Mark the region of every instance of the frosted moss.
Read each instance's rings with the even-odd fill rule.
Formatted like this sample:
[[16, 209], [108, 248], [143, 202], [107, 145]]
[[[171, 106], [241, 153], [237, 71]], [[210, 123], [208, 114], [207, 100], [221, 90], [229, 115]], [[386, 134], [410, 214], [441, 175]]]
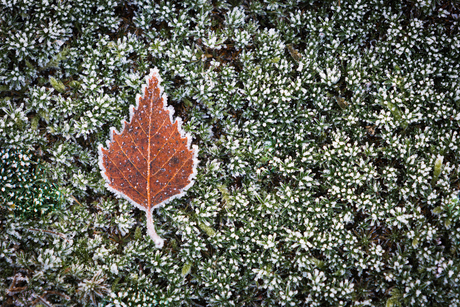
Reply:
[[[20, 219], [3, 203], [0, 209], [0, 300], [14, 306], [37, 304], [69, 306], [87, 305], [116, 306], [392, 306], [460, 306], [459, 267], [460, 227], [458, 203], [460, 102], [458, 8], [452, 1], [252, 1], [245, 5], [224, 1], [79, 1], [53, 3], [25, 1], [2, 1], [0, 41], [0, 146], [5, 152], [22, 152], [41, 165], [46, 184], [57, 189], [65, 200], [62, 205], [32, 218]], [[97, 145], [105, 141], [110, 127], [121, 128], [147, 73], [154, 66], [161, 71], [169, 101], [200, 149], [196, 181], [185, 196], [155, 212], [156, 228], [168, 242], [160, 252], [147, 239], [143, 213], [107, 192], [97, 166]], [[6, 184], [1, 196], [15, 198], [28, 181]], [[10, 173], [19, 154], [1, 160], [3, 169]], [[52, 86], [50, 76], [64, 85]]]

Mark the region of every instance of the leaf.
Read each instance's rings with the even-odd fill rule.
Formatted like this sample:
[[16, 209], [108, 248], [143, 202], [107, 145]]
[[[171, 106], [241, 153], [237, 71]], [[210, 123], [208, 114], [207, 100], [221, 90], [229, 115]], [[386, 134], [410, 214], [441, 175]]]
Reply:
[[99, 161], [102, 175], [106, 181], [106, 187], [118, 196], [126, 199], [141, 210], [146, 211], [148, 233], [158, 248], [162, 248], [164, 241], [157, 234], [153, 225], [152, 216], [153, 209], [161, 206], [175, 198], [183, 196], [186, 190], [192, 186], [196, 174], [198, 147], [195, 145], [190, 148], [192, 137], [181, 128], [182, 121], [179, 117], [173, 122], [174, 107], [167, 106], [167, 99], [160, 84], [161, 80], [157, 68], [151, 70], [146, 78], [147, 84], [142, 87], [143, 96], [136, 96], [137, 106], [130, 106], [130, 122], [124, 121], [122, 132], [117, 132], [115, 128], [111, 128], [110, 139], [107, 143], [107, 150], [100, 144], [99, 149]]
[[185, 263], [182, 268], [181, 273], [182, 276], [185, 276], [189, 274], [191, 270], [192, 266], [192, 262], [189, 261]]
[[63, 93], [66, 91], [66, 87], [65, 86], [62, 82], [63, 81], [58, 80], [51, 76], [50, 75], [49, 80], [54, 89], [56, 89], [58, 92]]
[[437, 181], [442, 171], [442, 165], [444, 157], [440, 155], [438, 155], [435, 161], [433, 172], [432, 185], [434, 185]]

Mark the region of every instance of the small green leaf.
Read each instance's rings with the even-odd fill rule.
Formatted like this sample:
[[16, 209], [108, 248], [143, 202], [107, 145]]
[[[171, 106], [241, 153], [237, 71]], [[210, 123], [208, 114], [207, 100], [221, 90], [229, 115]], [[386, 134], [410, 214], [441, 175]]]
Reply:
[[135, 240], [140, 240], [142, 237], [142, 231], [140, 227], [138, 225], [135, 230], [134, 236]]
[[313, 257], [310, 258], [310, 259], [319, 269], [323, 269], [325, 267], [325, 263], [323, 261]]
[[56, 60], [59, 62], [67, 59], [67, 57], [70, 53], [70, 48], [66, 46], [64, 46], [64, 47], [56, 56]]
[[32, 130], [36, 130], [38, 129], [38, 125], [40, 118], [40, 116], [34, 116], [31, 121], [31, 126]]
[[50, 76], [49, 80], [54, 89], [61, 93], [64, 93], [66, 89], [65, 85], [59, 80], [55, 79], [54, 77]]
[[391, 297], [387, 300], [386, 305], [386, 307], [400, 307], [401, 305], [400, 300], [402, 297], [401, 293], [400, 293], [399, 289], [395, 288], [394, 287], [391, 291]]
[[433, 174], [432, 184], [435, 184], [439, 178], [440, 175], [442, 171], [442, 164], [444, 156], [438, 156], [436, 160], [435, 159]]
[[183, 265], [181, 272], [181, 275], [184, 276], [188, 275], [190, 272], [192, 267], [192, 263], [189, 261], [187, 262]]
[[218, 188], [222, 195], [222, 199], [224, 202], [228, 202], [230, 199], [230, 194], [226, 186], [227, 185], [219, 185]]
[[38, 112], [38, 116], [39, 115], [41, 119], [44, 119], [47, 123], [49, 120], [49, 114], [47, 110], [41, 110]]
[[432, 212], [433, 214], [437, 215], [444, 211], [444, 208], [441, 206], [437, 206], [439, 207], [435, 207]]
[[69, 86], [76, 89], [80, 88], [81, 84], [81, 83], [75, 80], [72, 80], [69, 84]]
[[211, 227], [206, 225], [203, 223], [199, 223], [198, 225], [200, 228], [202, 230], [209, 236], [211, 237], [215, 235], [216, 234], [215, 230]]
[[398, 107], [393, 104], [394, 103], [388, 102], [387, 105], [388, 108], [396, 120], [401, 120], [402, 116], [402, 114]]
[[173, 250], [175, 250], [179, 247], [178, 246], [176, 239], [172, 238], [170, 241], [171, 246]]
[[415, 237], [412, 242], [412, 245], [415, 249], [417, 247], [419, 242], [419, 238], [417, 237]]

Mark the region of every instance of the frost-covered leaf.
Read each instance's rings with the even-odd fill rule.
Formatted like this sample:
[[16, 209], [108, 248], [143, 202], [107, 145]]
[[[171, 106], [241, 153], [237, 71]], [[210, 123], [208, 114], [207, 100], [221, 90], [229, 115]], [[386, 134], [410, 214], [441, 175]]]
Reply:
[[180, 118], [173, 119], [174, 108], [167, 106], [167, 99], [160, 84], [161, 80], [157, 69], [152, 69], [142, 90], [143, 96], [137, 96], [137, 107], [130, 106], [130, 122], [124, 122], [124, 127], [120, 133], [111, 128], [111, 140], [107, 142], [107, 149], [99, 147], [99, 159], [103, 177], [106, 179], [108, 189], [129, 201], [134, 205], [147, 213], [147, 220], [148, 232], [158, 248], [163, 246], [163, 240], [156, 234], [152, 220], [152, 210], [170, 201], [175, 198], [183, 196], [186, 190], [193, 185], [193, 179], [196, 175], [197, 157], [198, 149], [196, 145], [190, 148], [191, 138], [181, 127], [182, 122]]

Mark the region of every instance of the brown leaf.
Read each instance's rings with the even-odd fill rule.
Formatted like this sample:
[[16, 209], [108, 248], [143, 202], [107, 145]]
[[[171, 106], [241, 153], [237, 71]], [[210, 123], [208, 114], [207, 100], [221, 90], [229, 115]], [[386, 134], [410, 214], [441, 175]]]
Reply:
[[365, 126], [366, 129], [368, 134], [372, 136], [374, 136], [375, 132], [375, 129], [376, 125], [372, 125], [374, 126]]
[[111, 136], [106, 149], [100, 144], [99, 149], [99, 161], [102, 175], [105, 179], [107, 188], [118, 196], [126, 199], [140, 209], [146, 211], [148, 233], [160, 249], [163, 245], [163, 240], [155, 232], [152, 219], [152, 210], [176, 198], [183, 196], [186, 190], [192, 186], [196, 174], [198, 147], [195, 145], [190, 148], [192, 137], [181, 128], [182, 119], [178, 118], [173, 122], [174, 107], [167, 106], [167, 99], [160, 84], [161, 80], [157, 69], [152, 69], [150, 73], [146, 78], [147, 83], [142, 90], [143, 96], [136, 96], [137, 106], [130, 106], [130, 122], [124, 121], [123, 128], [120, 133], [111, 127]]
[[299, 62], [302, 58], [302, 56], [298, 50], [294, 48], [292, 44], [288, 44], [287, 47], [288, 51], [295, 61]]

